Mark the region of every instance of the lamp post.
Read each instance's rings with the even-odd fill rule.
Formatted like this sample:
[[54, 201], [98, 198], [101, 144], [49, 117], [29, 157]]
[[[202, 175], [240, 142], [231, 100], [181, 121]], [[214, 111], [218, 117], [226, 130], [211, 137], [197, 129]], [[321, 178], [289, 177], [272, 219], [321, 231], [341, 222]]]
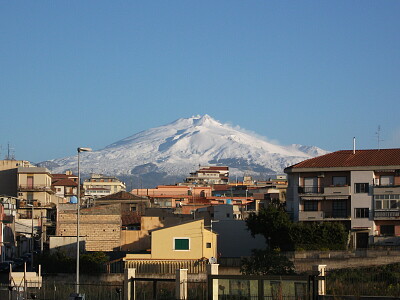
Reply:
[[34, 205], [28, 203], [27, 206], [32, 208], [31, 217], [31, 239], [30, 243], [31, 261], [31, 269], [33, 272], [33, 260], [34, 242]]
[[76, 293], [78, 296], [79, 292], [79, 237], [80, 217], [80, 152], [88, 152], [92, 151], [92, 148], [79, 147], [77, 148], [78, 156], [78, 189], [77, 194], [78, 192], [77, 199], [77, 243], [76, 264]]

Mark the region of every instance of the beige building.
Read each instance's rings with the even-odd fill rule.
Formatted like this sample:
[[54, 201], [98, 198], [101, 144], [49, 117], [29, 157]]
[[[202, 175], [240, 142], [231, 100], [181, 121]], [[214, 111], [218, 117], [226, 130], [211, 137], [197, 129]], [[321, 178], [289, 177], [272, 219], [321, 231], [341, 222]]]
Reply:
[[[85, 251], [115, 251], [120, 249], [121, 223], [120, 206], [118, 203], [113, 205], [105, 205], [81, 209], [80, 212], [80, 236], [83, 241]], [[56, 236], [51, 244], [51, 247], [65, 247], [72, 242], [76, 244], [77, 226], [76, 204], [64, 204], [58, 206], [57, 213], [57, 221]]]
[[125, 257], [125, 261], [141, 259], [164, 260], [199, 260], [205, 258], [217, 257], [217, 234], [209, 230], [204, 227], [204, 220], [194, 220], [177, 225], [163, 228], [152, 231], [151, 236], [151, 254], [129, 254]]
[[84, 181], [83, 186], [85, 192], [85, 196], [90, 197], [96, 198], [105, 196], [120, 192], [121, 191], [126, 191], [126, 184], [115, 177], [111, 176], [105, 176], [101, 174], [92, 174], [90, 178]]

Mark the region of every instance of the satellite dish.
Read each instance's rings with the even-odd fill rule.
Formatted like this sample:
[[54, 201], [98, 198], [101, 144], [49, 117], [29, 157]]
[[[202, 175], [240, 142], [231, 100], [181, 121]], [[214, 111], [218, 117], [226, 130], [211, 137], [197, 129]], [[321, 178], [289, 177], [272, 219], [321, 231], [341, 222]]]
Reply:
[[208, 261], [209, 264], [216, 264], [217, 263], [217, 259], [214, 257], [210, 257]]
[[78, 203], [77, 197], [75, 196], [71, 196], [70, 199], [70, 203], [74, 204]]

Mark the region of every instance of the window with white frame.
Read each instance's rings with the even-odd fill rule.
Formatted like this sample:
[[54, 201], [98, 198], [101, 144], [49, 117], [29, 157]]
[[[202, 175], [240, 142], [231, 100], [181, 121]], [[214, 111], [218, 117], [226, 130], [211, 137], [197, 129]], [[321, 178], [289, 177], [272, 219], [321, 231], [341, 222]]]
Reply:
[[173, 249], [176, 251], [185, 251], [190, 250], [190, 239], [188, 238], [181, 237], [179, 238], [174, 238], [174, 242]]
[[375, 209], [396, 209], [400, 207], [400, 195], [398, 194], [388, 194], [386, 195], [375, 195], [374, 197], [375, 205]]

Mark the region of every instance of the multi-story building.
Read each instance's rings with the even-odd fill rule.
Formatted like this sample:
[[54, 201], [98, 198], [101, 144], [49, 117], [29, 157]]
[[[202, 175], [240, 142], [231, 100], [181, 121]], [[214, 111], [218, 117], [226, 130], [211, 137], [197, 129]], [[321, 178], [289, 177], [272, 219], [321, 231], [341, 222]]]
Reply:
[[347, 150], [334, 152], [318, 157], [306, 160], [285, 169], [288, 176], [287, 203], [287, 211], [292, 214], [294, 221], [313, 222], [333, 221], [343, 223], [352, 233], [355, 248], [364, 248], [373, 243], [400, 244], [400, 149], [381, 149], [379, 150]]
[[92, 174], [90, 178], [85, 180], [83, 183], [83, 187], [85, 191], [85, 196], [91, 197], [95, 198], [113, 194], [122, 191], [126, 191], [126, 184], [115, 177], [111, 176], [105, 176], [101, 174]]
[[190, 174], [190, 176], [186, 178], [185, 183], [188, 184], [204, 185], [223, 184], [227, 184], [229, 180], [229, 167], [223, 166], [204, 166], [199, 168], [196, 172]]
[[77, 196], [78, 178], [78, 176], [73, 174], [71, 171], [66, 171], [65, 174], [52, 174], [52, 188], [54, 191], [56, 196], [58, 196], [65, 199], [67, 203], [68, 202], [71, 202], [71, 197], [76, 196]]

